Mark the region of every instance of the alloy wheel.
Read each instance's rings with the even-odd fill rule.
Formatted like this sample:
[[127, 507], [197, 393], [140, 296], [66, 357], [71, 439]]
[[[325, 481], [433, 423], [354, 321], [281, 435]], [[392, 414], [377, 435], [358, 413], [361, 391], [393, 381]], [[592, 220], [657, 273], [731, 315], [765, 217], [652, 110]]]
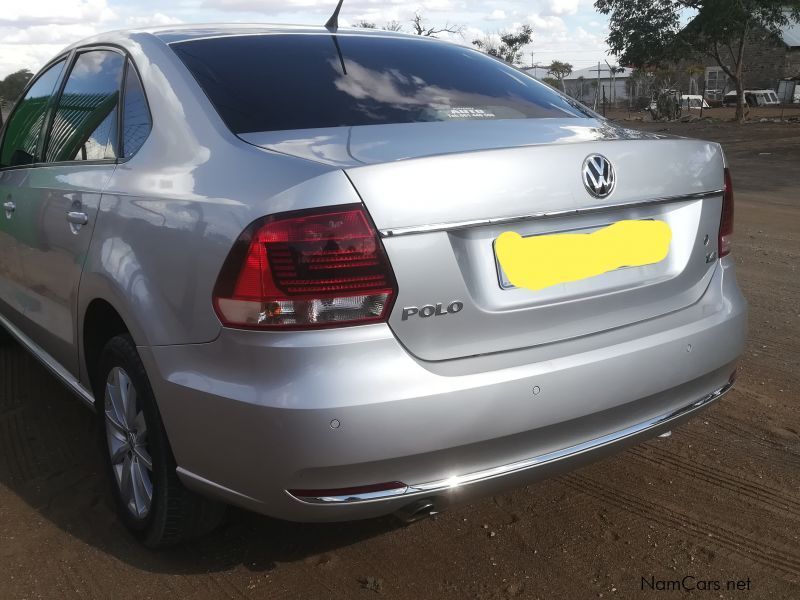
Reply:
[[112, 468], [122, 501], [133, 516], [139, 519], [144, 519], [150, 511], [153, 497], [153, 466], [147, 443], [147, 426], [145, 416], [138, 402], [136, 389], [129, 375], [121, 367], [115, 367], [109, 372], [105, 389], [105, 409], [106, 435]]

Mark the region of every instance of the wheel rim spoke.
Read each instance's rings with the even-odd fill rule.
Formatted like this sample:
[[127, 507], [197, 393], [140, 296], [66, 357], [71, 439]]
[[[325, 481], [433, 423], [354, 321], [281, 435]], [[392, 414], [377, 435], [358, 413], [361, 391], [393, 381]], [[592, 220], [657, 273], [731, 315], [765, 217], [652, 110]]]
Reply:
[[106, 419], [108, 423], [112, 426], [112, 431], [116, 434], [122, 439], [125, 439], [126, 430], [124, 426], [117, 420], [116, 415], [112, 414], [114, 413], [113, 409], [108, 409], [105, 413]]
[[127, 430], [125, 419], [125, 410], [119, 386], [118, 375], [116, 368], [112, 373], [112, 377], [106, 386], [106, 413], [112, 423], [119, 429], [123, 431]]
[[152, 497], [152, 486], [149, 475], [139, 462], [138, 458], [134, 458], [131, 464], [131, 468], [132, 488], [135, 505], [138, 516], [143, 516], [148, 510]]
[[116, 465], [122, 462], [130, 452], [130, 447], [126, 439], [120, 440], [114, 437], [109, 436], [109, 446], [111, 457], [111, 461], [112, 465]]
[[148, 471], [152, 471], [152, 460], [145, 446], [137, 446], [134, 450], [134, 452], [142, 464]]
[[137, 514], [135, 505], [135, 501], [133, 492], [132, 471], [132, 461], [130, 455], [126, 455], [122, 464], [120, 486], [120, 490], [122, 498], [128, 508], [132, 509], [133, 514]]
[[147, 431], [147, 427], [146, 422], [143, 411], [139, 411], [134, 420], [133, 425], [133, 431], [135, 431], [137, 440], [142, 442], [146, 441]]
[[136, 416], [136, 392], [129, 377], [122, 369], [118, 369], [117, 374], [119, 383], [119, 387], [123, 410], [122, 415], [123, 421], [128, 430], [133, 430]]

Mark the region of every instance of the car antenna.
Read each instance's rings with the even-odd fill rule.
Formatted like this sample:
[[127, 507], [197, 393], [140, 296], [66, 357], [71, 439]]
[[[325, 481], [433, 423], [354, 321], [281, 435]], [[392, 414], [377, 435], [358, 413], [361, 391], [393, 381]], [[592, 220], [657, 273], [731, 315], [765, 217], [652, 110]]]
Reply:
[[[326, 23], [325, 28], [333, 35], [338, 30], [338, 16], [344, 0], [339, 0], [337, 5], [333, 13]], [[347, 75], [346, 65], [336, 35], [331, 36], [337, 52], [344, 75]]]
[[338, 28], [338, 17], [344, 0], [339, 0], [337, 5], [333, 13], [326, 23], [325, 28], [334, 33]]

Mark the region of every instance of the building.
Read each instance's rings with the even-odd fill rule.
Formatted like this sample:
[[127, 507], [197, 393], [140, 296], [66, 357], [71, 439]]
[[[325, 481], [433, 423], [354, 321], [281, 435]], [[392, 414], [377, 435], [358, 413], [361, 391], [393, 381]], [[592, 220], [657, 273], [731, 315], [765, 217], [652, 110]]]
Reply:
[[[627, 101], [628, 97], [628, 87], [626, 83], [631, 73], [631, 68], [615, 67], [615, 73], [611, 73], [609, 65], [602, 61], [599, 66], [600, 77], [598, 82], [598, 65], [582, 69], [576, 70], [564, 79], [564, 87], [567, 94], [585, 104], [593, 106], [598, 85], [600, 90], [598, 105], [602, 102], [604, 90], [607, 103]], [[523, 70], [535, 78], [541, 80], [551, 77], [546, 66], [534, 66]]]
[[[776, 90], [787, 87], [780, 85], [780, 81], [800, 79], [800, 23], [793, 23], [782, 28], [778, 37], [761, 28], [752, 30], [746, 41], [746, 50], [743, 75], [745, 89], [769, 89]], [[677, 78], [680, 89], [685, 93], [705, 93], [705, 98], [711, 102], [720, 101], [725, 94], [733, 89], [733, 85], [724, 71], [715, 60], [705, 54], [698, 54], [677, 64]], [[733, 68], [732, 56], [728, 49], [721, 50], [722, 57], [730, 60], [730, 67]]]
[[597, 96], [599, 106], [605, 96], [606, 103], [610, 105], [628, 102], [628, 87], [627, 83], [632, 71], [631, 68], [611, 66], [603, 62], [598, 65], [574, 71], [564, 81], [565, 90], [568, 95], [587, 105], [593, 105]]

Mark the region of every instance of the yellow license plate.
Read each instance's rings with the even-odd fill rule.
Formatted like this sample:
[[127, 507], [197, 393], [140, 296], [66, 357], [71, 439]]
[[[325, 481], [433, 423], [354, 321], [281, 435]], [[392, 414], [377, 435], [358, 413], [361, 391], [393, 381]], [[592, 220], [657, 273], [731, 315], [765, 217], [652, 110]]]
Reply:
[[589, 233], [562, 233], [524, 237], [513, 231], [504, 232], [495, 241], [495, 254], [503, 275], [502, 282], [514, 287], [538, 290], [562, 283], [582, 280], [624, 267], [640, 266], [657, 263], [665, 259], [668, 254], [672, 235], [668, 224], [658, 220], [623, 220]]

